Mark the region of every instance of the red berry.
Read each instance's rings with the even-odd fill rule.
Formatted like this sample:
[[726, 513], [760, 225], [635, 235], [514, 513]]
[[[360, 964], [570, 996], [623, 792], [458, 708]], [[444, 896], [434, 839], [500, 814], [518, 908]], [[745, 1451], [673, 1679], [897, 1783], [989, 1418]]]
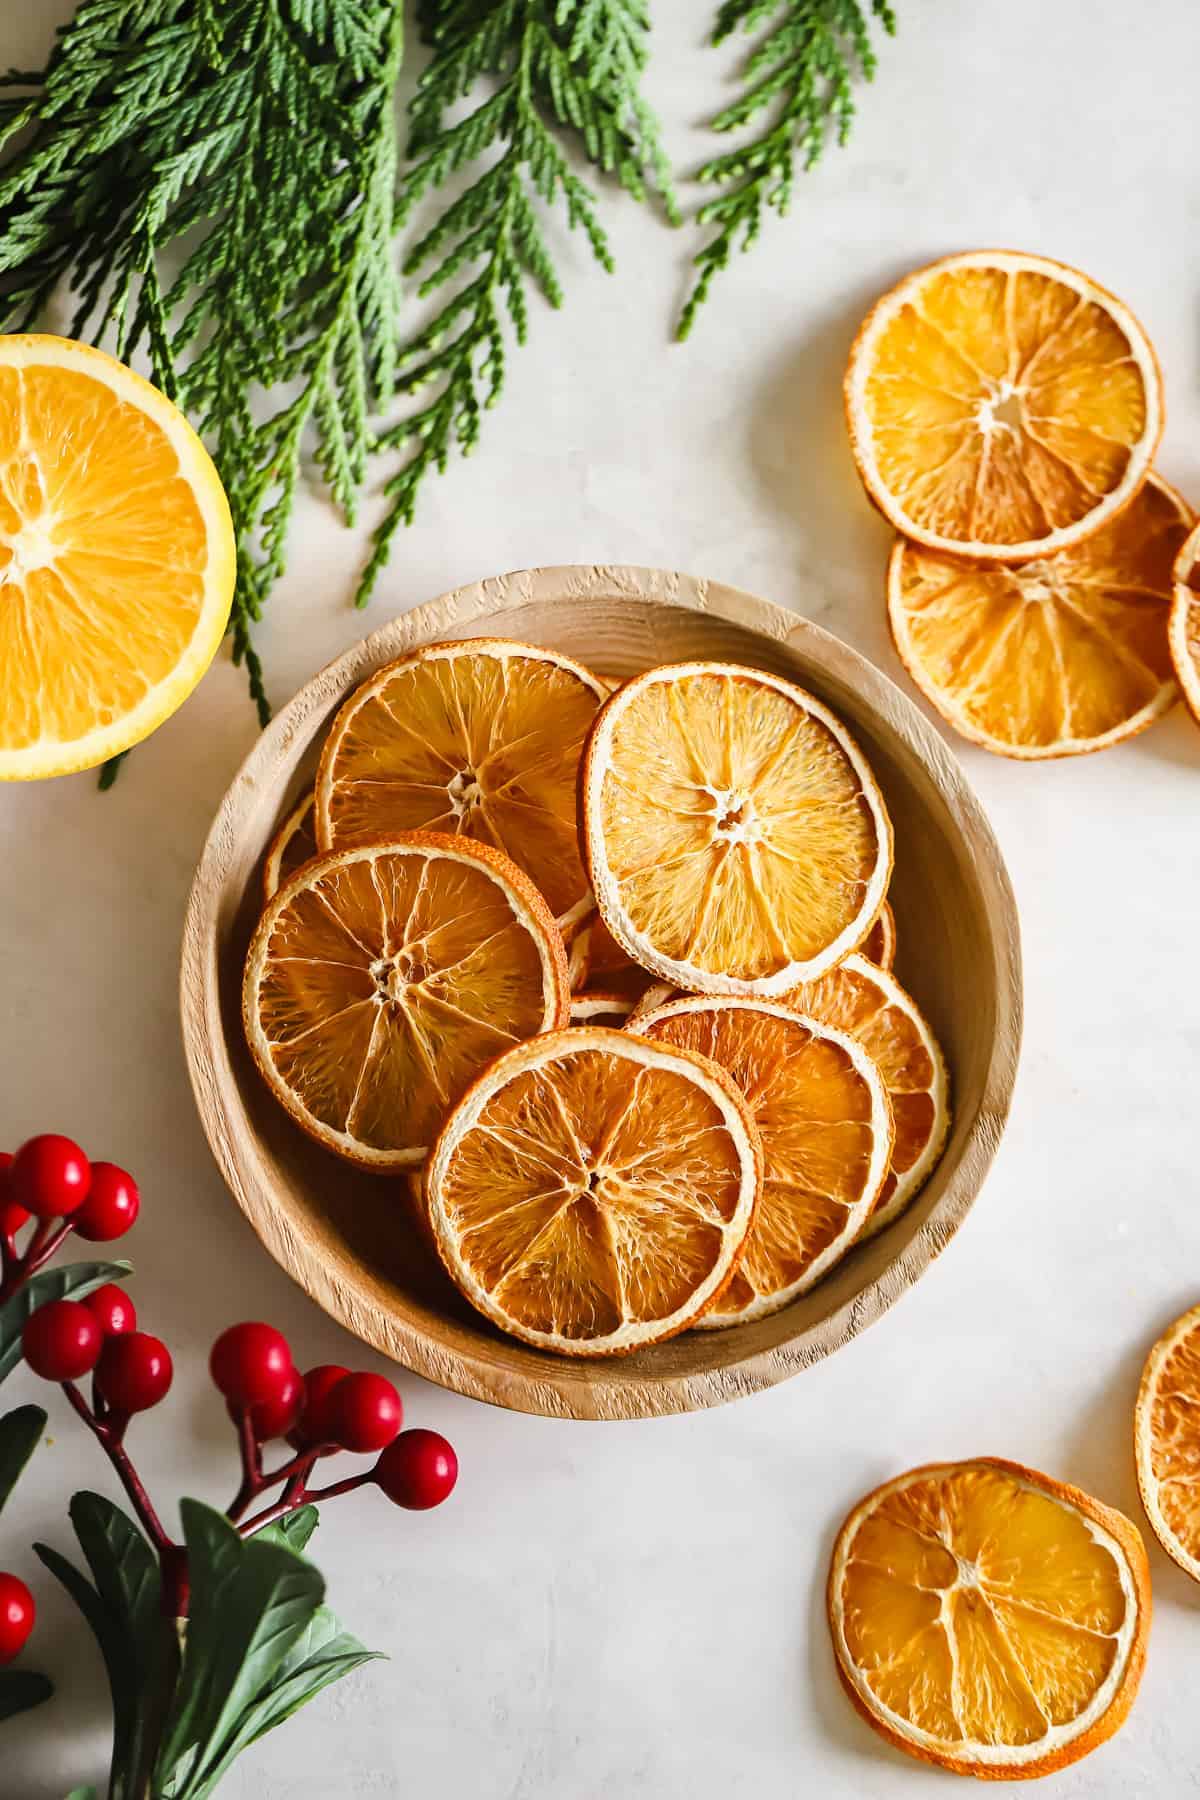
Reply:
[[444, 1437], [433, 1431], [417, 1428], [402, 1433], [380, 1455], [374, 1471], [375, 1482], [393, 1503], [411, 1510], [426, 1510], [441, 1504], [455, 1487], [458, 1473], [458, 1461], [455, 1451]]
[[139, 1191], [133, 1179], [127, 1172], [108, 1162], [96, 1162], [91, 1165], [92, 1178], [90, 1190], [82, 1204], [73, 1215], [73, 1228], [80, 1237], [88, 1241], [110, 1241], [124, 1235], [136, 1221], [140, 1207]]
[[10, 1663], [22, 1651], [34, 1627], [36, 1612], [33, 1596], [23, 1582], [12, 1574], [0, 1572], [0, 1665]]
[[31, 1138], [18, 1148], [8, 1172], [9, 1195], [31, 1214], [42, 1219], [66, 1216], [75, 1212], [87, 1196], [91, 1177], [90, 1165], [83, 1151], [70, 1139], [57, 1134], [45, 1134]]
[[236, 1407], [265, 1405], [276, 1401], [294, 1370], [290, 1349], [284, 1336], [272, 1326], [258, 1322], [247, 1322], [230, 1327], [217, 1338], [210, 1356], [210, 1372], [217, 1389]]
[[29, 1221], [31, 1215], [12, 1198], [7, 1173], [14, 1159], [11, 1153], [0, 1151], [0, 1239], [11, 1242]]
[[345, 1449], [357, 1453], [380, 1451], [395, 1438], [401, 1428], [403, 1413], [400, 1395], [391, 1382], [374, 1373], [351, 1373], [338, 1382], [329, 1395], [329, 1416], [333, 1439]]
[[341, 1365], [317, 1365], [304, 1376], [304, 1405], [299, 1419], [289, 1438], [298, 1450], [318, 1444], [336, 1441], [330, 1403], [330, 1397], [335, 1386], [348, 1376], [349, 1371]]
[[96, 1371], [97, 1387], [111, 1411], [127, 1415], [151, 1409], [164, 1398], [173, 1381], [173, 1364], [169, 1351], [158, 1338], [140, 1331], [132, 1331], [107, 1338]]
[[83, 1304], [93, 1313], [106, 1337], [132, 1332], [136, 1329], [137, 1319], [134, 1304], [123, 1288], [113, 1283], [108, 1283], [95, 1290], [84, 1299]]
[[[285, 1437], [296, 1423], [304, 1403], [304, 1382], [299, 1373], [293, 1369], [287, 1382], [272, 1400], [258, 1404], [250, 1409], [250, 1420], [256, 1437], [260, 1442]], [[237, 1421], [238, 1409], [230, 1402], [228, 1408], [232, 1420]]]
[[30, 1220], [31, 1216], [19, 1203], [0, 1193], [0, 1238], [7, 1242], [14, 1240]]
[[46, 1379], [59, 1382], [78, 1379], [96, 1366], [104, 1343], [104, 1335], [96, 1318], [86, 1305], [70, 1300], [60, 1300], [43, 1305], [29, 1317], [23, 1329], [22, 1340], [25, 1359], [33, 1372]]

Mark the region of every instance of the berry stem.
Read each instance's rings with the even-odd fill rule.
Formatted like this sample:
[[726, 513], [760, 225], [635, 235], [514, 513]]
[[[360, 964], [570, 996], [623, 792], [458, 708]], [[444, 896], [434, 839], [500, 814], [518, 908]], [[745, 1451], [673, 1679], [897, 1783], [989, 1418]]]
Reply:
[[164, 1561], [179, 1550], [167, 1533], [160, 1520], [121, 1440], [128, 1420], [124, 1415], [112, 1415], [108, 1420], [101, 1420], [93, 1413], [75, 1382], [62, 1382], [63, 1391], [74, 1410], [92, 1432], [107, 1455], [142, 1525], [160, 1557]]
[[238, 1530], [243, 1537], [249, 1537], [303, 1505], [328, 1500], [372, 1483], [374, 1470], [369, 1469], [319, 1489], [308, 1489], [302, 1485], [302, 1476], [293, 1477], [279, 1500], [239, 1525]]
[[50, 1259], [72, 1229], [71, 1221], [65, 1218], [55, 1227], [54, 1220], [40, 1221], [23, 1255], [18, 1253], [14, 1235], [6, 1234], [0, 1244], [0, 1305], [6, 1301]]
[[236, 1423], [241, 1461], [242, 1477], [238, 1491], [227, 1512], [228, 1518], [234, 1522], [240, 1519], [263, 1488], [262, 1451], [253, 1426], [250, 1408], [243, 1406], [237, 1410]]

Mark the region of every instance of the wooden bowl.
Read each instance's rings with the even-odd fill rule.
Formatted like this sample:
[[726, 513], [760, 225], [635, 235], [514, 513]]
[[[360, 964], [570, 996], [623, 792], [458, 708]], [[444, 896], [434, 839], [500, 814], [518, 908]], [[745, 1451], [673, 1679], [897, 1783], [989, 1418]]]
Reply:
[[[226, 1183], [270, 1253], [321, 1306], [356, 1335], [416, 1372], [465, 1394], [525, 1412], [585, 1419], [626, 1419], [708, 1407], [781, 1381], [848, 1342], [914, 1283], [960, 1226], [981, 1187], [1008, 1114], [1019, 1048], [1021, 1009], [1019, 930], [1014, 898], [996, 841], [955, 760], [909, 700], [860, 655], [794, 613], [721, 584], [654, 569], [580, 566], [527, 571], [464, 587], [391, 622], [316, 676], [264, 731], [218, 810], [195, 878], [186, 918], [181, 979], [183, 1038], [202, 1123]], [[924, 1008], [944, 1046], [951, 1072], [955, 1127], [926, 1190], [895, 1224], [849, 1256], [814, 1290], [771, 1318], [726, 1331], [690, 1333], [629, 1357], [594, 1363], [551, 1356], [502, 1335], [461, 1300], [410, 1222], [404, 1193], [394, 1181], [354, 1170], [305, 1138], [271, 1097], [250, 1061], [239, 1017], [243, 959], [260, 904], [261, 859], [278, 822], [312, 775], [325, 728], [344, 697], [378, 667], [418, 644], [471, 635], [500, 635], [561, 648], [604, 674], [625, 678], [653, 664], [704, 657], [756, 665], [797, 681], [831, 705], [857, 735], [886, 794], [896, 829], [896, 870], [891, 894], [899, 931], [898, 973]]]

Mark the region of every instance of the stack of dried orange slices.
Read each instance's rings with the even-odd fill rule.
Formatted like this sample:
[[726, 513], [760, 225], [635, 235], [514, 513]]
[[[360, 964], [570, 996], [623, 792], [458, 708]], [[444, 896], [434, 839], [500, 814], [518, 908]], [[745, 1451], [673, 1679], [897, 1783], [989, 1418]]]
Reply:
[[732, 1325], [779, 1310], [910, 1203], [935, 1165], [950, 1124], [945, 1065], [928, 1023], [892, 973], [897, 925], [887, 900], [894, 841], [884, 798], [861, 750], [834, 715], [799, 687], [759, 670], [706, 662], [652, 669], [616, 688], [557, 651], [484, 638], [421, 648], [380, 670], [341, 707], [323, 748], [314, 788], [287, 817], [265, 859], [265, 907], [246, 961], [243, 1019], [262, 1076], [294, 1120], [327, 1148], [366, 1168], [409, 1173], [422, 1221], [460, 1292], [500, 1328], [552, 1352], [592, 1356], [625, 1353], [688, 1328]]
[[1130, 310], [1090, 278], [1042, 256], [984, 250], [952, 256], [910, 274], [877, 303], [858, 332], [845, 379], [850, 444], [867, 493], [898, 532], [888, 571], [888, 613], [897, 651], [917, 686], [958, 733], [993, 752], [1027, 760], [1074, 755], [1122, 743], [1163, 715], [1183, 692], [1200, 720], [1200, 612], [1192, 573], [1200, 547], [1192, 508], [1151, 468], [1163, 428], [1162, 381], [1151, 343]]

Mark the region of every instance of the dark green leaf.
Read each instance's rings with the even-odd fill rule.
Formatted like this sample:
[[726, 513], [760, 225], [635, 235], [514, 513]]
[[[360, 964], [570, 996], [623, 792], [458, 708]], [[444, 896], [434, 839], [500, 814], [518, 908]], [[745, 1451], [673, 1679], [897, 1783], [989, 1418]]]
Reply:
[[377, 1657], [343, 1629], [331, 1610], [321, 1605], [274, 1674], [268, 1686], [256, 1696], [225, 1743], [220, 1762], [210, 1770], [206, 1791], [211, 1791], [243, 1750], [285, 1721], [322, 1690]]
[[31, 1670], [0, 1670], [0, 1722], [42, 1704], [52, 1696], [54, 1689], [47, 1677]]
[[239, 1726], [256, 1697], [268, 1688], [322, 1604], [325, 1584], [317, 1570], [290, 1548], [262, 1538], [243, 1541], [224, 1516], [196, 1501], [185, 1498], [181, 1503], [191, 1582], [191, 1604], [183, 1666], [156, 1767], [156, 1783], [177, 1800], [201, 1800], [211, 1792]]
[[47, 1415], [43, 1409], [35, 1405], [26, 1405], [10, 1412], [0, 1419], [0, 1510], [2, 1510], [21, 1473], [37, 1445], [47, 1422]]
[[122, 1643], [118, 1682], [109, 1668], [114, 1717], [112, 1769], [109, 1800], [131, 1800], [136, 1773], [142, 1764], [148, 1725], [146, 1703], [157, 1662], [168, 1650], [163, 1634], [173, 1627], [162, 1617], [160, 1573], [155, 1554], [139, 1527], [118, 1507], [97, 1493], [76, 1493], [70, 1505], [70, 1517], [92, 1573], [99, 1599]]
[[255, 1534], [257, 1541], [274, 1541], [298, 1553], [304, 1551], [319, 1523], [318, 1509], [313, 1505], [304, 1505], [279, 1521]]
[[25, 1322], [34, 1311], [47, 1302], [69, 1297], [80, 1298], [107, 1283], [122, 1280], [132, 1271], [128, 1262], [107, 1263], [91, 1262], [52, 1267], [39, 1272], [0, 1308], [0, 1383], [4, 1380], [21, 1359], [21, 1335]]

